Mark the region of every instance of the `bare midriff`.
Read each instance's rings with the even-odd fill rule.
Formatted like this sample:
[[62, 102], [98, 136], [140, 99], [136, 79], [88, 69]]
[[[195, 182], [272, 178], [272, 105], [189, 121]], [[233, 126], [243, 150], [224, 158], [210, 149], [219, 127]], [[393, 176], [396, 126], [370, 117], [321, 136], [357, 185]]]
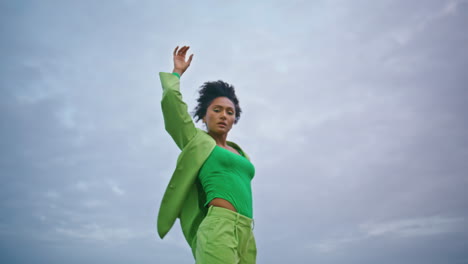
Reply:
[[228, 201], [224, 199], [220, 198], [213, 198], [208, 205], [211, 206], [211, 205], [220, 207], [228, 209], [232, 211], [237, 212], [237, 211], [232, 204]]

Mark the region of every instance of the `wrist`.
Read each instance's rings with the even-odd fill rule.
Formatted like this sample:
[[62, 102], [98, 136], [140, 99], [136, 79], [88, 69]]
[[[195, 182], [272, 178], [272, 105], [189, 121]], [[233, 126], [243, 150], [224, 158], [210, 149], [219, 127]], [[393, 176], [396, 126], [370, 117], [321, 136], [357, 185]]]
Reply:
[[178, 69], [174, 68], [172, 72], [172, 73], [176, 73], [180, 75], [180, 77], [183, 73], [184, 72], [180, 69]]

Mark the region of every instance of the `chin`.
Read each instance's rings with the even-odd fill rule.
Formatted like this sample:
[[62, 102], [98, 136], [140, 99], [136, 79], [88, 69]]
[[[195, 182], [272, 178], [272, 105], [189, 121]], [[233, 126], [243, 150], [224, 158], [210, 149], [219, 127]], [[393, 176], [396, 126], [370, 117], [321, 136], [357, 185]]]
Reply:
[[229, 132], [231, 130], [227, 129], [220, 129], [218, 128], [210, 131], [214, 132], [212, 133], [219, 134], [225, 134]]

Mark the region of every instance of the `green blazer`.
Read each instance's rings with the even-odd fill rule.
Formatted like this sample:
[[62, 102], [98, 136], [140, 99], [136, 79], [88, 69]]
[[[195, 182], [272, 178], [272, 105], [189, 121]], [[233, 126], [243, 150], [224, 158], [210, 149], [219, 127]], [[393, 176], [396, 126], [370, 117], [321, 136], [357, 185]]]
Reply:
[[[196, 233], [200, 224], [207, 212], [207, 208], [203, 206], [206, 201], [206, 196], [198, 179], [198, 174], [200, 169], [214, 148], [216, 144], [215, 140], [206, 132], [196, 127], [182, 98], [180, 91], [180, 83], [179, 78], [170, 73], [159, 72], [159, 74], [163, 90], [161, 105], [164, 118], [165, 128], [177, 145], [182, 151], [178, 157], [176, 166], [162, 199], [158, 214], [157, 225], [158, 234], [162, 238], [167, 234], [172, 227], [176, 219], [179, 218], [184, 236], [188, 243], [194, 253], [196, 242]], [[228, 145], [243, 152], [246, 158], [250, 160], [248, 156], [238, 145], [231, 141], [227, 141]]]

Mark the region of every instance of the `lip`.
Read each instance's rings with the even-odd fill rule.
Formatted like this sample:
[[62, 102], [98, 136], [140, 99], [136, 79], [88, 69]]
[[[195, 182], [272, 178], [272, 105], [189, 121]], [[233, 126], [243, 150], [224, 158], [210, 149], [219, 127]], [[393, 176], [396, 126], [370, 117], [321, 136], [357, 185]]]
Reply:
[[225, 127], [228, 125], [226, 124], [221, 122], [216, 124], [219, 126], [223, 126]]

